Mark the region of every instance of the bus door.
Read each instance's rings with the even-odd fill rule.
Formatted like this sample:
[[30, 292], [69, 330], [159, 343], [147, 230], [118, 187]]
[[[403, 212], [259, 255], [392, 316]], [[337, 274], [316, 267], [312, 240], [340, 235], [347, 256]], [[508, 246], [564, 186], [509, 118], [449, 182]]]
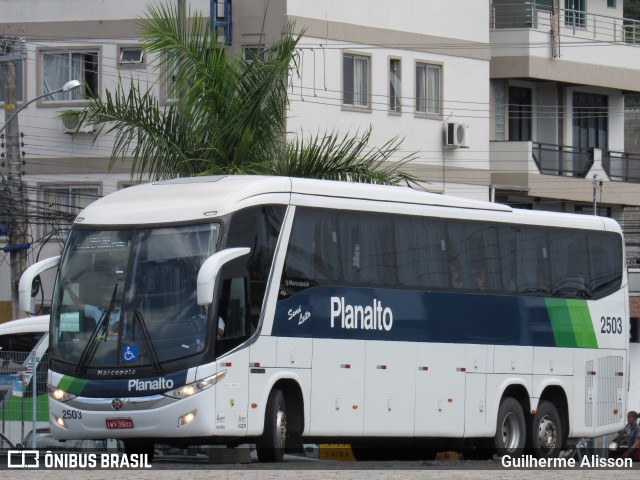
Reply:
[[226, 370], [226, 376], [217, 384], [216, 395], [216, 412], [215, 421], [216, 435], [247, 435], [247, 421], [249, 382], [249, 348], [241, 348], [229, 353], [248, 339], [252, 331], [250, 310], [249, 306], [248, 279], [241, 271], [233, 271], [229, 266], [223, 267], [217, 305], [210, 326], [215, 337], [215, 345], [219, 371]]
[[464, 432], [465, 412], [464, 405], [465, 401], [466, 363], [466, 345], [433, 343], [419, 345], [417, 355], [416, 382], [415, 437], [428, 436], [461, 437]]

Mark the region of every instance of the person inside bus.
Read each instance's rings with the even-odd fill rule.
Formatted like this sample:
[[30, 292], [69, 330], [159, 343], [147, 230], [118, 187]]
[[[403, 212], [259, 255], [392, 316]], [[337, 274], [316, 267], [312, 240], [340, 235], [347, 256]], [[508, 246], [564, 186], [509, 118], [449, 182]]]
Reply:
[[454, 288], [462, 288], [462, 281], [460, 273], [460, 270], [458, 266], [454, 261], [449, 264], [451, 286]]
[[627, 417], [627, 425], [626, 429], [628, 449], [621, 455], [621, 458], [630, 458], [635, 462], [640, 461], [640, 427], [637, 422], [638, 415], [636, 411], [629, 411]]
[[475, 289], [482, 290], [488, 290], [487, 277], [487, 271], [481, 268], [476, 270], [475, 270], [473, 274], [474, 284]]
[[[203, 305], [199, 307], [199, 313], [193, 316], [192, 319], [197, 319], [200, 323], [199, 331], [204, 331], [204, 326], [206, 326], [207, 312], [207, 306]], [[217, 338], [224, 337], [225, 326], [225, 322], [221, 315], [218, 317]]]
[[100, 306], [97, 306], [85, 303], [77, 296], [69, 286], [69, 282], [65, 286], [67, 293], [77, 308], [84, 312], [85, 317], [94, 319], [97, 324], [107, 311], [109, 314], [109, 322], [107, 330], [107, 336], [112, 336], [118, 333], [120, 314], [120, 308], [116, 306], [114, 298], [108, 294], [103, 295]]

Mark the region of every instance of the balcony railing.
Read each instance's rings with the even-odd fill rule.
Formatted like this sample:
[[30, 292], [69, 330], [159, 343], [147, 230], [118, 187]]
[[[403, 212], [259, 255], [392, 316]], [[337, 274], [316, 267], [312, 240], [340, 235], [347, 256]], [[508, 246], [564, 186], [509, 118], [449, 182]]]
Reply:
[[[561, 8], [558, 12], [557, 22], [558, 30], [562, 35], [572, 35], [587, 39], [591, 38], [602, 41], [632, 44], [636, 45], [640, 44], [640, 21], [636, 20], [589, 13], [585, 11]], [[543, 2], [527, 1], [498, 2], [494, 0], [492, 12], [492, 29], [534, 29], [546, 32], [551, 30], [552, 15], [550, 7]]]
[[585, 178], [593, 165], [594, 161], [593, 149], [579, 148], [560, 145], [533, 142], [532, 147], [532, 152], [534, 160], [541, 174]]
[[603, 153], [602, 162], [603, 168], [611, 180], [615, 181], [632, 182], [640, 182], [640, 154], [633, 154], [622, 152], [608, 151]]

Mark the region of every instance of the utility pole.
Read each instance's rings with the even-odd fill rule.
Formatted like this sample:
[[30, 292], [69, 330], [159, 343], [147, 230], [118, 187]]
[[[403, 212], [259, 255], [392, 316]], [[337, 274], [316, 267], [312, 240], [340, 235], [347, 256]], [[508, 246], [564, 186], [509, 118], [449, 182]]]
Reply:
[[598, 191], [602, 191], [603, 182], [602, 180], [598, 180], [598, 175], [594, 173], [592, 181], [593, 199], [593, 214], [597, 216], [597, 193]]
[[[26, 210], [22, 181], [22, 165], [20, 149], [18, 116], [16, 115], [9, 122], [5, 130], [7, 160], [9, 168], [6, 184], [3, 189], [8, 196], [9, 213], [8, 218], [8, 243], [4, 250], [9, 252], [10, 258], [12, 318], [19, 318], [20, 314], [19, 306], [18, 287], [20, 278], [26, 267], [26, 258], [28, 245], [26, 233], [27, 233]], [[16, 39], [5, 39], [4, 55], [0, 55], [0, 64], [3, 69], [3, 84], [5, 119], [9, 118], [18, 107], [17, 102], [17, 93], [15, 61], [25, 58], [27, 54], [15, 50]]]

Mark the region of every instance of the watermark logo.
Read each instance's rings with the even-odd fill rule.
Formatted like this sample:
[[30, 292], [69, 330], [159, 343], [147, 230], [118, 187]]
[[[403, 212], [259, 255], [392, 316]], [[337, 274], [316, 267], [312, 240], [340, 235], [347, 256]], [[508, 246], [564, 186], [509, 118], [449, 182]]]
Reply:
[[129, 469], [152, 468], [146, 454], [93, 453], [63, 452], [65, 453], [47, 451], [45, 454], [37, 450], [7, 450], [7, 467], [13, 469], [38, 469], [42, 468], [49, 469], [93, 469], [97, 468], [108, 469]]
[[8, 464], [8, 468], [39, 468], [40, 464], [39, 458], [40, 454], [39, 450], [8, 450], [7, 454]]

